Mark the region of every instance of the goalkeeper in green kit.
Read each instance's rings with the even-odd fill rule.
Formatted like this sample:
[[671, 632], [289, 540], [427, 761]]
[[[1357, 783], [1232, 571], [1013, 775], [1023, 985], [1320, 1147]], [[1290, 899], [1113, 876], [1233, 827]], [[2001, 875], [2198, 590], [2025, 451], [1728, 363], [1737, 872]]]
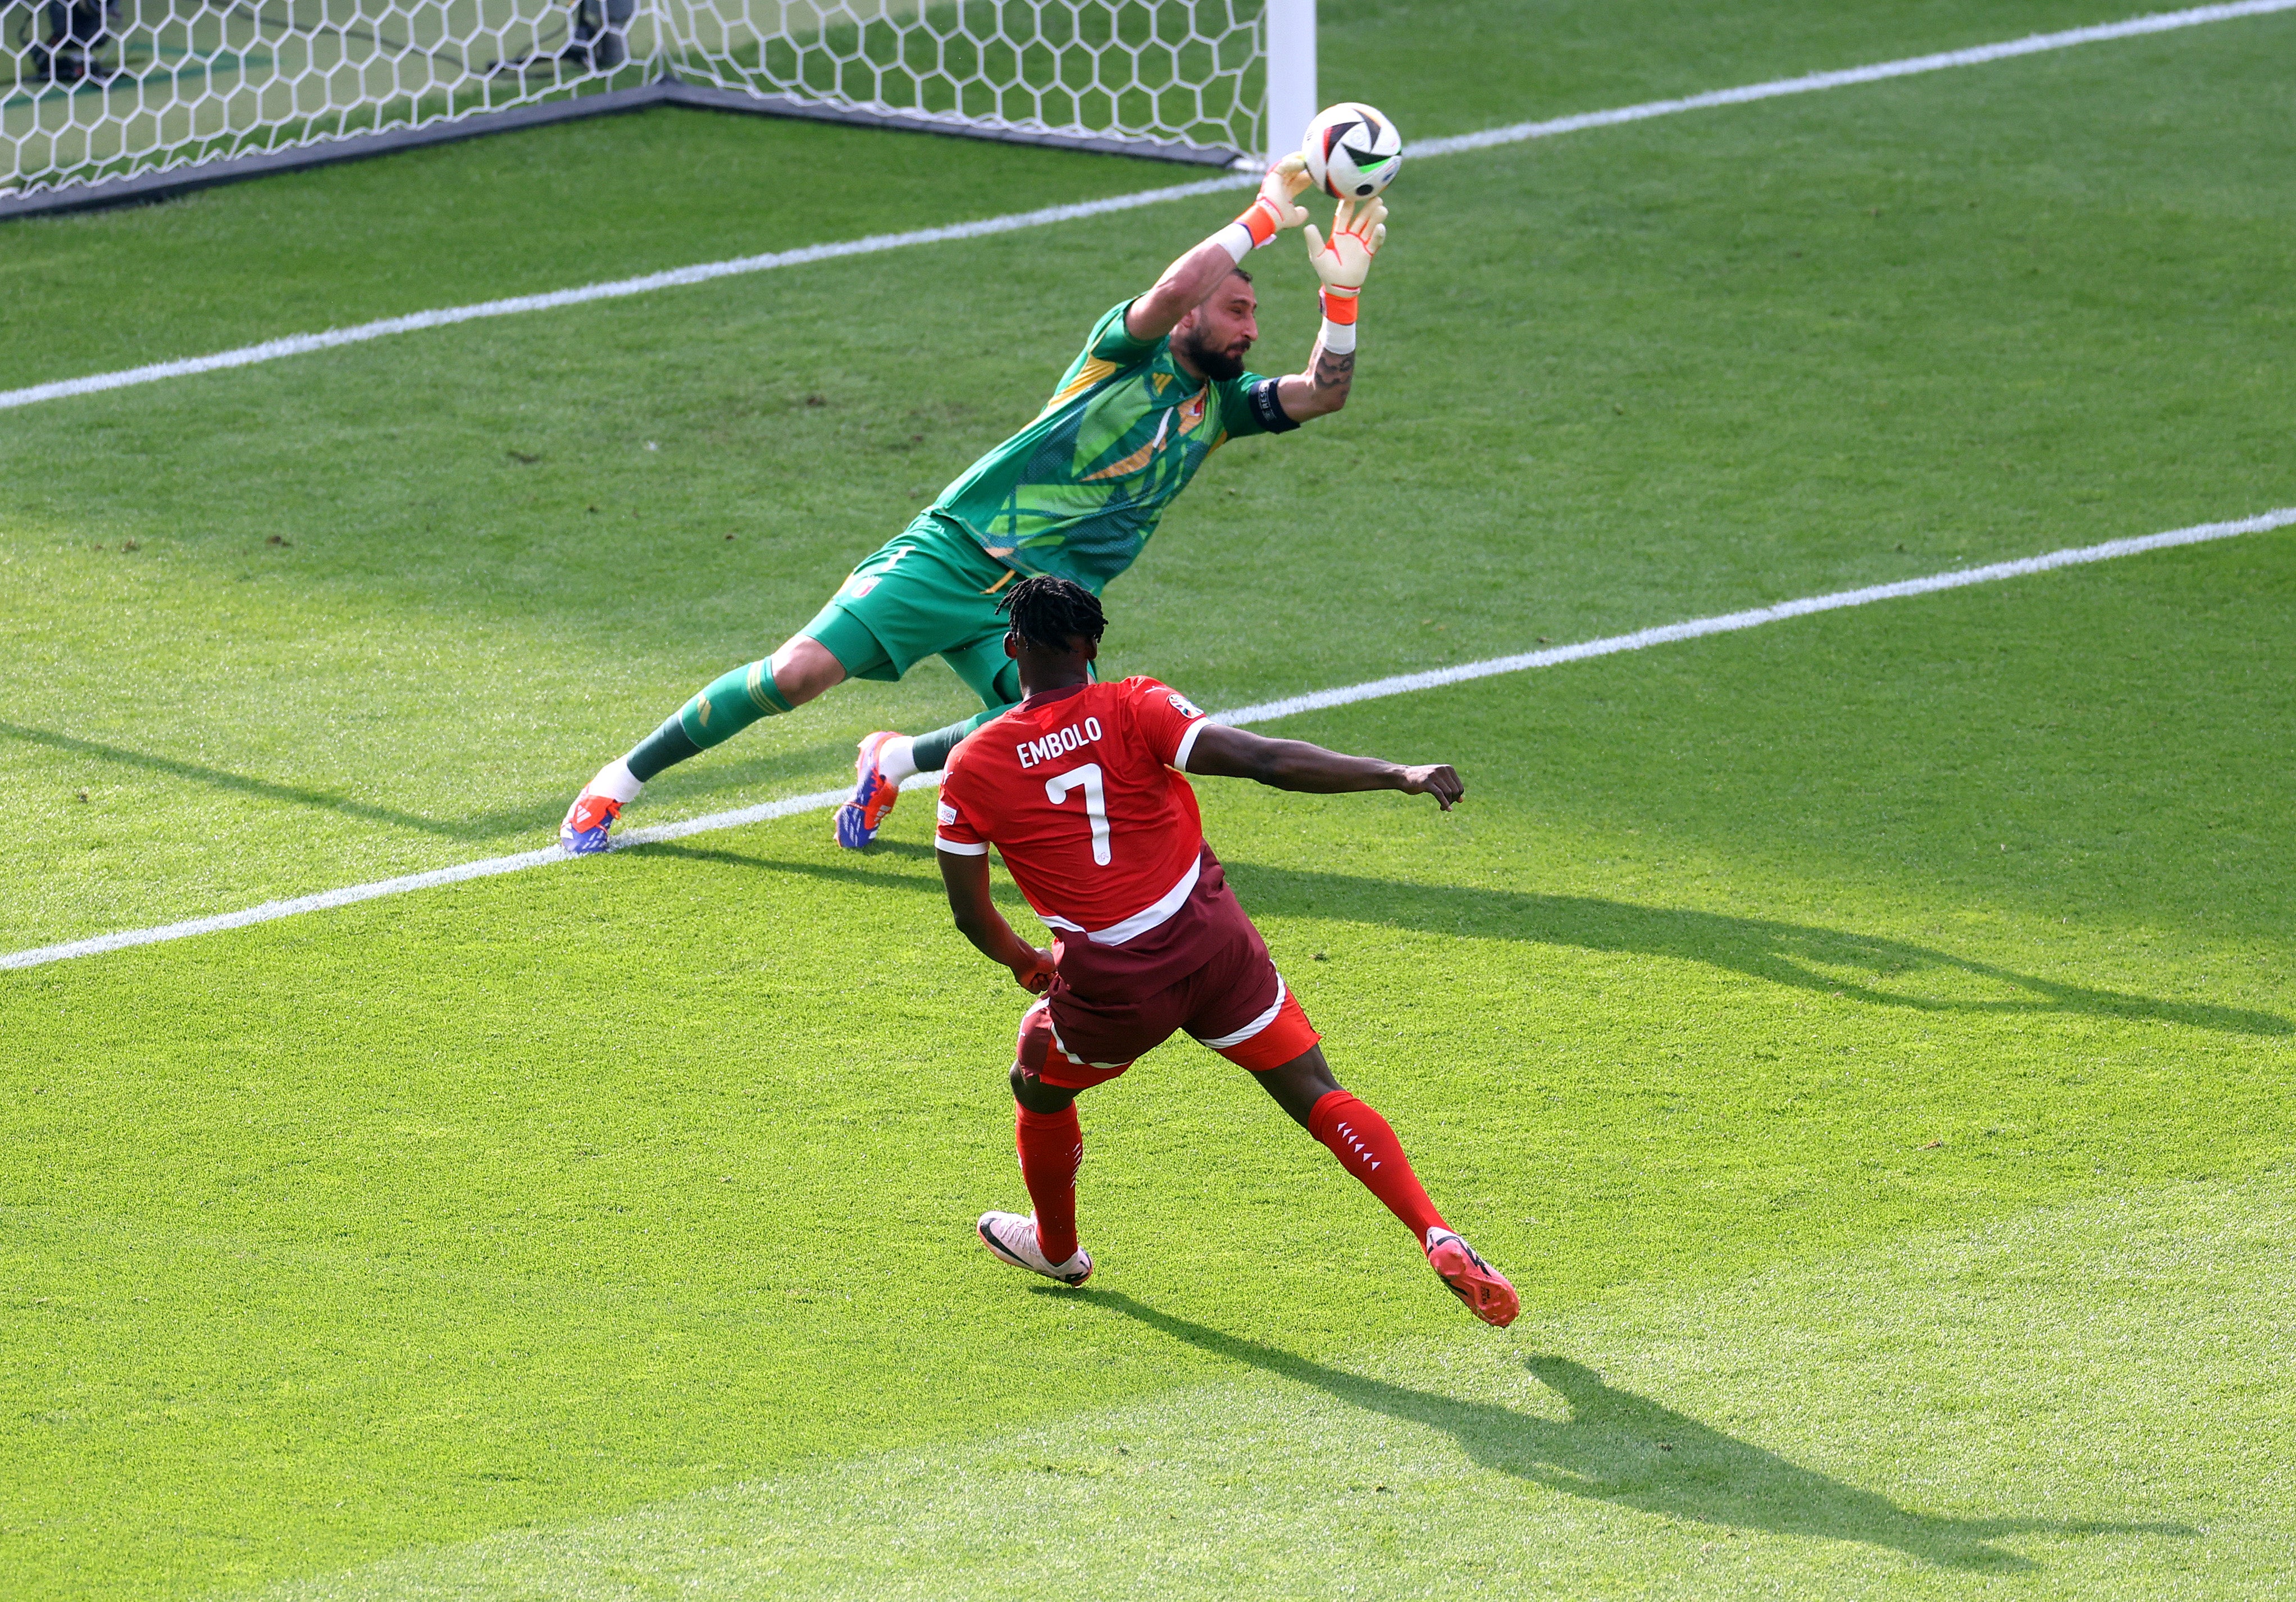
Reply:
[[789, 712], [849, 677], [895, 680], [922, 658], [939, 654], [984, 703], [980, 715], [926, 735], [873, 732], [860, 744], [855, 792], [835, 814], [837, 842], [856, 849], [869, 844], [911, 774], [939, 771], [961, 739], [1022, 698], [997, 601], [1016, 578], [1047, 575], [1072, 580], [1095, 593], [1136, 560], [1168, 506], [1214, 448], [1231, 437], [1285, 431], [1343, 406], [1353, 381], [1357, 298], [1385, 233], [1380, 200], [1340, 202], [1329, 240], [1306, 228], [1310, 260], [1322, 282], [1324, 323], [1305, 372], [1274, 379], [1246, 372], [1242, 360], [1257, 339], [1256, 296], [1242, 257], [1308, 217], [1295, 200], [1309, 181], [1299, 156], [1275, 163], [1242, 216], [1173, 262], [1151, 290], [1103, 315], [1037, 419], [978, 461], [894, 539], [859, 565], [813, 620], [773, 654], [718, 676], [625, 756], [607, 764], [575, 799], [560, 830], [563, 847], [577, 854], [604, 850], [621, 811], [659, 772], [722, 742], [761, 717]]

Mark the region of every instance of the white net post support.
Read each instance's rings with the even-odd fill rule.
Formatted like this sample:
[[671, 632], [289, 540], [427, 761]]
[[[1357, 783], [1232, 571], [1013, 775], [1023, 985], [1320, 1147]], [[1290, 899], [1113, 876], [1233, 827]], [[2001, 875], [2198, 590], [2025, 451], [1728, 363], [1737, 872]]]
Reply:
[[1267, 0], [1264, 26], [1266, 37], [1266, 118], [1260, 156], [1271, 161], [1297, 149], [1300, 138], [1320, 108], [1317, 93], [1317, 0]]
[[666, 102], [949, 132], [1225, 165], [1289, 151], [1316, 110], [1316, 0], [0, 0], [0, 217], [173, 192], [220, 179], [480, 132]]

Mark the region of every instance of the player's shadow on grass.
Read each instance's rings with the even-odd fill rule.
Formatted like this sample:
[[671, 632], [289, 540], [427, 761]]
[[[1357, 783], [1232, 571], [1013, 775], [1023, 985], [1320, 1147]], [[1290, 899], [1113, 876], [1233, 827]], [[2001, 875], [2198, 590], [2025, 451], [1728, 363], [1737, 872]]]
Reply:
[[[1717, 965], [1775, 984], [1882, 1006], [1921, 1011], [2016, 1013], [2066, 1012], [2162, 1021], [2242, 1034], [2285, 1035], [2296, 1032], [2296, 1024], [2274, 1013], [2196, 1001], [2161, 1000], [2037, 977], [1902, 941], [1781, 921], [1575, 896], [1424, 885], [1251, 863], [1228, 865], [1247, 905], [1256, 911], [1378, 923], [1440, 934], [1495, 937]], [[1892, 979], [1923, 974], [1954, 973], [2020, 993], [1953, 998], [1888, 986]]]
[[1804, 1467], [1636, 1394], [1610, 1385], [1584, 1364], [1554, 1354], [1527, 1357], [1529, 1371], [1568, 1404], [1569, 1417], [1560, 1421], [1486, 1402], [1468, 1401], [1361, 1376], [1160, 1312], [1121, 1293], [1089, 1288], [1070, 1294], [1213, 1354], [1323, 1392], [1348, 1405], [1444, 1431], [1480, 1466], [1567, 1494], [1687, 1521], [1889, 1548], [1937, 1566], [2003, 1573], [2035, 1572], [2039, 1565], [1990, 1543], [2006, 1534], [2195, 1534], [2188, 1525], [2018, 1518], [1971, 1518], [1924, 1514]]
[[[1778, 985], [1891, 1008], [1941, 1012], [2063, 1013], [2160, 1020], [2234, 1034], [2265, 1035], [2296, 1034], [2296, 1024], [2274, 1013], [2194, 1001], [2168, 1001], [2031, 976], [1903, 941], [1780, 921], [1581, 897], [1418, 884], [1252, 863], [1226, 864], [1246, 907], [1256, 913], [1311, 917], [1680, 960], [1722, 967]], [[769, 858], [718, 849], [656, 844], [640, 849], [778, 872], [940, 895], [939, 875], [873, 864], [889, 855], [919, 862], [934, 854], [928, 844], [881, 840], [865, 857], [844, 853], [838, 861]], [[1884, 982], [1925, 972], [1958, 974], [2022, 993], [1956, 998], [1882, 987]]]
[[[261, 779], [209, 765], [44, 730], [0, 722], [0, 739], [12, 739], [98, 762], [140, 769], [227, 793], [320, 810], [441, 838], [472, 842], [499, 840], [545, 829], [554, 830], [579, 779], [571, 780], [564, 797], [549, 799], [530, 806], [504, 809], [439, 820], [309, 787]], [[833, 769], [844, 761], [849, 741], [832, 741], [800, 750], [781, 752], [718, 767], [706, 793], [731, 791]]]

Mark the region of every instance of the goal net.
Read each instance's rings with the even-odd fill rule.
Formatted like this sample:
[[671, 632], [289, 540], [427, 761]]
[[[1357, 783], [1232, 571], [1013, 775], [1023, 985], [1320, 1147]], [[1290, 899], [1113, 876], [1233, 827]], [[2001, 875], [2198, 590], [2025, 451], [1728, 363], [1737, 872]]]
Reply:
[[1200, 160], [1264, 149], [1270, 18], [1281, 39], [1302, 0], [0, 0], [0, 199], [474, 119], [522, 123], [553, 114], [487, 118], [523, 107], [578, 115], [656, 97], [1062, 143], [1113, 143]]

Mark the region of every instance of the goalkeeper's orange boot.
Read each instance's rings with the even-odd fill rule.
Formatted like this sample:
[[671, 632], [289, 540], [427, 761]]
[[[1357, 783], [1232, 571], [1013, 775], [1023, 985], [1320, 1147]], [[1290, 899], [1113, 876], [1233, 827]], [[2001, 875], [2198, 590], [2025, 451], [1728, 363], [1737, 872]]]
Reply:
[[575, 800], [562, 821], [559, 836], [562, 846], [570, 854], [585, 854], [608, 850], [610, 830], [618, 820], [623, 804], [611, 797], [586, 791]]
[[1447, 1229], [1430, 1228], [1425, 1248], [1427, 1259], [1449, 1288], [1476, 1317], [1501, 1328], [1513, 1322], [1520, 1312], [1519, 1297], [1510, 1280], [1483, 1260], [1458, 1234]]
[[856, 763], [857, 785], [850, 797], [838, 807], [834, 820], [834, 836], [837, 845], [849, 849], [861, 849], [872, 844], [880, 827], [897, 802], [901, 789], [898, 783], [888, 778], [880, 767], [880, 756], [886, 742], [901, 737], [896, 732], [888, 731], [871, 733], [860, 744]]

